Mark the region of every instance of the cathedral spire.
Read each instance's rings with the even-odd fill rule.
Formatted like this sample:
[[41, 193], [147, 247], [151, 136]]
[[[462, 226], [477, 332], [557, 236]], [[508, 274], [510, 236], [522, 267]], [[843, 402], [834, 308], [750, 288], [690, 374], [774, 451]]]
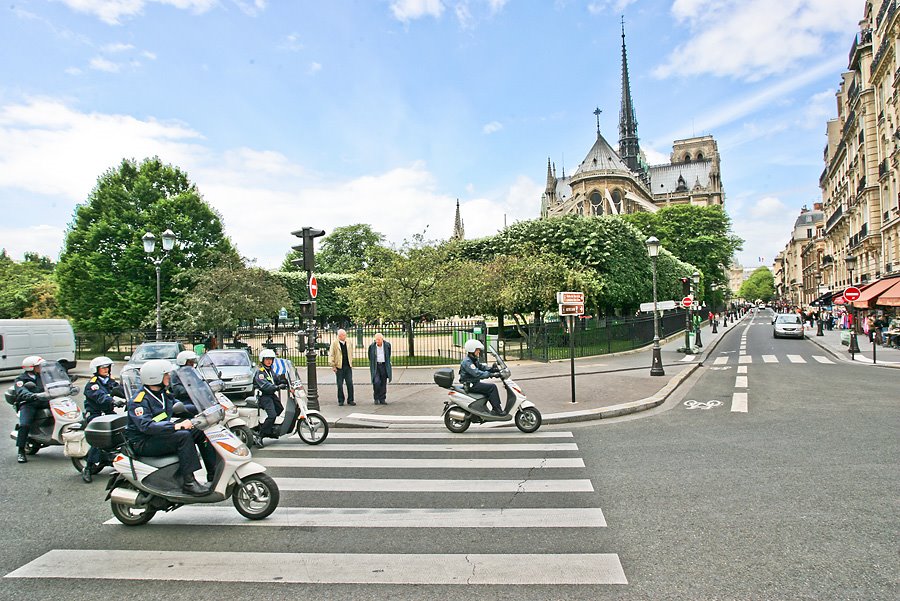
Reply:
[[640, 154], [639, 141], [637, 130], [637, 122], [630, 89], [624, 26], [624, 16], [622, 16], [622, 92], [619, 126], [619, 156], [632, 171], [637, 173], [642, 170], [639, 159]]
[[456, 206], [456, 210], [454, 228], [453, 234], [451, 239], [456, 240], [460, 240], [464, 239], [464, 227], [460, 212], [460, 206], [459, 201], [457, 198]]

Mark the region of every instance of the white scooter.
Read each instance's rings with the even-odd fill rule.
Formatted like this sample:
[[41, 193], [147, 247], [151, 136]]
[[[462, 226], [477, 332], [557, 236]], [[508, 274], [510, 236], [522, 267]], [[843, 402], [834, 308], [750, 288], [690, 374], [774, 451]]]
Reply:
[[[171, 511], [185, 504], [216, 503], [231, 497], [236, 510], [247, 519], [258, 520], [268, 517], [278, 506], [280, 493], [275, 481], [265, 473], [265, 467], [253, 461], [249, 448], [223, 425], [224, 410], [212, 391], [194, 368], [184, 367], [178, 369], [178, 374], [199, 414], [191, 419], [193, 426], [203, 431], [217, 455], [216, 472], [207, 495], [196, 497], [183, 493], [181, 476], [176, 476], [179, 467], [178, 456], [146, 457], [136, 455], [124, 437], [127, 415], [100, 416], [86, 426], [87, 440], [91, 445], [104, 450], [114, 449], [118, 452], [113, 463], [115, 471], [106, 487], [114, 516], [125, 525], [134, 526], [148, 523], [158, 510]], [[141, 388], [138, 369], [127, 369], [122, 372], [122, 381], [130, 399]], [[175, 403], [175, 409], [183, 408], [182, 403]]]
[[438, 369], [432, 377], [437, 385], [449, 390], [443, 413], [444, 424], [451, 432], [461, 433], [467, 430], [472, 423], [507, 422], [514, 418], [516, 427], [523, 432], [530, 433], [537, 431], [542, 422], [542, 417], [535, 405], [529, 401], [517, 384], [512, 380], [509, 368], [493, 348], [489, 346], [488, 351], [495, 358], [498, 371], [496, 375], [500, 378], [507, 393], [507, 400], [501, 416], [491, 412], [488, 406], [488, 397], [471, 391], [465, 385], [453, 384], [455, 372], [452, 368]]
[[[71, 398], [78, 392], [63, 366], [53, 362], [43, 362], [40, 375], [45, 392], [48, 397], [49, 407], [37, 411], [34, 418], [25, 447], [25, 454], [34, 455], [43, 447], [63, 445], [64, 454], [71, 459], [73, 465], [80, 473], [84, 466], [84, 458], [89, 450], [82, 428], [84, 424], [84, 417], [80, 408]], [[19, 427], [17, 423], [10, 435], [11, 439], [16, 440]], [[11, 387], [6, 396], [15, 393]]]

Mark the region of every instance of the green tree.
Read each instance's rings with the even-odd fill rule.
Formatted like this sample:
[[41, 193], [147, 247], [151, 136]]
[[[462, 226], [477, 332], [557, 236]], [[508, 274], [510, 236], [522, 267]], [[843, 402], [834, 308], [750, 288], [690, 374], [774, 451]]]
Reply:
[[0, 318], [39, 318], [56, 317], [60, 315], [56, 304], [57, 286], [53, 276], [54, 264], [48, 257], [39, 256], [35, 253], [25, 253], [23, 262], [13, 261], [3, 249], [0, 253]]
[[154, 267], [143, 251], [141, 238], [147, 230], [159, 235], [168, 227], [176, 233], [178, 241], [161, 265], [162, 298], [172, 300], [174, 278], [187, 269], [209, 269], [221, 264], [232, 264], [238, 256], [230, 240], [225, 236], [220, 216], [203, 200], [198, 190], [183, 171], [152, 157], [140, 163], [129, 159], [100, 176], [86, 203], [77, 207], [73, 220], [69, 227], [57, 271], [61, 309], [71, 316], [77, 328], [98, 331], [118, 331], [138, 327], [149, 320], [155, 311], [156, 280]]
[[768, 267], [762, 266], [753, 271], [747, 280], [743, 282], [740, 288], [739, 295], [746, 300], [753, 302], [759, 300], [766, 302], [770, 301], [774, 296], [774, 276]]
[[[336, 228], [323, 238], [316, 255], [316, 273], [355, 273], [363, 270], [369, 262], [371, 252], [382, 245], [384, 239], [383, 235], [373, 230], [369, 224], [354, 224]], [[292, 250], [287, 254], [280, 271], [291, 272], [301, 270], [291, 262], [302, 257], [298, 251]]]
[[[346, 322], [350, 320], [350, 312], [346, 298], [337, 291], [347, 286], [352, 282], [355, 276], [351, 274], [324, 273], [316, 275], [318, 283], [318, 294], [316, 299], [317, 315], [320, 321], [334, 323]], [[290, 306], [294, 315], [301, 314], [301, 303], [308, 300], [308, 281], [305, 273], [277, 271], [271, 273], [287, 291], [291, 302]]]

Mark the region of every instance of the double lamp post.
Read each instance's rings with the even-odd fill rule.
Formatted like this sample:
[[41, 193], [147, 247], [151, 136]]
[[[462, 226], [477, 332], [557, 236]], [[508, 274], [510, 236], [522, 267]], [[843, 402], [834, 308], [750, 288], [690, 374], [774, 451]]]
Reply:
[[154, 255], [156, 241], [156, 237], [152, 232], [147, 232], [142, 238], [144, 250], [155, 267], [156, 275], [156, 340], [161, 340], [162, 336], [161, 317], [160, 280], [160, 266], [165, 257], [174, 247], [176, 236], [174, 232], [170, 229], [166, 229], [161, 235], [162, 243], [162, 254]]

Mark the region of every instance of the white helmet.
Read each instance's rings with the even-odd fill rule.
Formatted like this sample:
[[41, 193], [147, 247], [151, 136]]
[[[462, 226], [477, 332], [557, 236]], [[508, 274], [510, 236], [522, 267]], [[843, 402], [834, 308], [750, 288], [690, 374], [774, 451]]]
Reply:
[[265, 359], [270, 358], [274, 360], [276, 357], [276, 353], [271, 349], [266, 349], [262, 351], [259, 356], [261, 364]]
[[90, 365], [90, 369], [93, 374], [96, 374], [99, 368], [104, 366], [112, 368], [113, 360], [108, 357], [104, 356], [100, 356], [95, 358], [91, 360]]
[[484, 350], [484, 346], [479, 340], [475, 339], [469, 339], [465, 344], [464, 348], [467, 354], [471, 354], [478, 350]]
[[147, 362], [140, 367], [140, 377], [143, 385], [161, 385], [165, 375], [171, 371], [173, 366], [170, 361], [163, 359], [155, 359]]
[[179, 367], [185, 366], [188, 361], [192, 361], [196, 362], [198, 358], [197, 354], [193, 351], [189, 350], [186, 350], [179, 352], [176, 358], [176, 365]]
[[44, 359], [39, 356], [29, 356], [23, 359], [22, 368], [27, 371], [33, 371], [35, 367], [40, 365], [44, 363]]

